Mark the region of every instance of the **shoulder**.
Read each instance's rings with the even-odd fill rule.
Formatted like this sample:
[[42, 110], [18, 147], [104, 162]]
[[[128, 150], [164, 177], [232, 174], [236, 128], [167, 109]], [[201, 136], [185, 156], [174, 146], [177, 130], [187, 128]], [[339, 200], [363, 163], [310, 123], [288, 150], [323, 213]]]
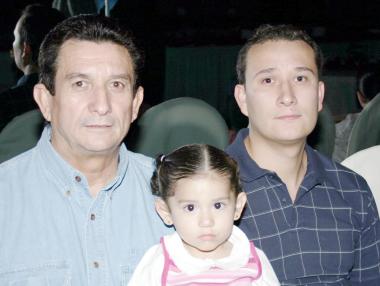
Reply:
[[160, 285], [161, 279], [161, 275], [163, 270], [164, 264], [164, 258], [162, 249], [161, 244], [156, 244], [146, 251], [143, 257], [138, 264], [130, 280], [128, 286], [152, 285], [150, 286]]
[[7, 178], [12, 174], [17, 173], [18, 175], [23, 174], [26, 169], [36, 164], [32, 163], [34, 162], [33, 158], [35, 157], [35, 148], [33, 148], [4, 162], [0, 164], [0, 181], [2, 181]]
[[313, 160], [315, 164], [314, 169], [319, 170], [315, 172], [320, 176], [323, 183], [320, 188], [330, 192], [337, 192], [340, 197], [342, 198], [346, 205], [351, 208], [359, 214], [366, 213], [367, 206], [374, 204], [374, 200], [373, 195], [366, 181], [362, 176], [350, 169], [336, 162], [314, 150]]
[[142, 154], [132, 152], [132, 151], [127, 150], [127, 151], [125, 155], [127, 159], [127, 175], [129, 176], [133, 176], [135, 180], [140, 181], [145, 181], [150, 180], [151, 177], [155, 167], [154, 164], [154, 160], [151, 158]]
[[129, 161], [129, 164], [131, 164], [136, 168], [142, 169], [146, 170], [145, 169], [153, 170], [154, 168], [154, 162], [153, 158], [149, 157], [139, 153], [137, 153], [127, 150], [127, 157]]
[[350, 189], [365, 190], [369, 189], [367, 184], [364, 178], [352, 170], [333, 160], [317, 151], [310, 148], [308, 152], [308, 156], [311, 155], [310, 162], [313, 166], [312, 167], [318, 175], [322, 177], [325, 182], [335, 187], [343, 192]]
[[262, 250], [256, 247], [255, 248], [256, 252], [261, 264], [261, 267], [262, 273], [258, 281], [258, 285], [267, 285], [269, 286], [280, 285], [277, 277], [268, 258]]

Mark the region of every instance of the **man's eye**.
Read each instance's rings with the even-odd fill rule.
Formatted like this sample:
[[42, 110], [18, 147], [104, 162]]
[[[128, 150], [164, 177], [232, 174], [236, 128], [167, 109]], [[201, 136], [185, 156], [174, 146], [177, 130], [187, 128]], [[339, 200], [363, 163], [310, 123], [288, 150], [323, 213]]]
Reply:
[[77, 87], [83, 87], [84, 86], [84, 82], [82, 81], [78, 81], [73, 84]]
[[124, 86], [124, 84], [118, 81], [116, 81], [112, 83], [112, 86], [115, 88], [123, 88]]
[[272, 83], [272, 79], [270, 78], [265, 78], [265, 80], [264, 78], [262, 82], [265, 84], [269, 84]]
[[301, 82], [306, 80], [306, 77], [304, 76], [297, 76], [296, 79], [297, 82]]
[[192, 204], [188, 204], [190, 205], [186, 205], [185, 208], [186, 211], [191, 212], [194, 210], [194, 205]]

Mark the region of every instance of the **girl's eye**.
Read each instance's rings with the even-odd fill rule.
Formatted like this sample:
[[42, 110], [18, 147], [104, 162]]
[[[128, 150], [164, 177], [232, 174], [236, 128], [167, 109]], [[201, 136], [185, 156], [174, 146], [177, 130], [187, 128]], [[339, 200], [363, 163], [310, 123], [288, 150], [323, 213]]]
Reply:
[[218, 202], [214, 204], [215, 209], [221, 209], [223, 206], [223, 204], [219, 202]]
[[192, 204], [188, 204], [190, 205], [186, 205], [185, 208], [186, 211], [191, 212], [194, 210], [194, 205]]

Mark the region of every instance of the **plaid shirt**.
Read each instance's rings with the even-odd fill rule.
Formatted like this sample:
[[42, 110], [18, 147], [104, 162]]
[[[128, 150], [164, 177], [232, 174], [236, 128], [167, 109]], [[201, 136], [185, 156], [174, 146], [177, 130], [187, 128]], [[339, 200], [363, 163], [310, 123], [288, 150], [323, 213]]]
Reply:
[[303, 180], [294, 203], [292, 202], [285, 184], [281, 180], [274, 172], [262, 169], [251, 159], [245, 148], [243, 140], [248, 134], [248, 129], [242, 129], [233, 143], [226, 150], [239, 163], [242, 185], [249, 199], [240, 222], [239, 226], [255, 244], [266, 253], [282, 285], [353, 285], [380, 286], [380, 223], [378, 213], [373, 196], [365, 180], [356, 173], [325, 157], [308, 146], [306, 148], [308, 161], [307, 172]]
[[31, 74], [29, 75], [25, 75], [21, 77], [16, 86], [6, 90], [0, 93], [0, 132], [5, 126], [5, 125], [15, 117], [30, 110], [38, 108], [38, 107], [34, 100], [33, 95], [33, 90], [34, 86], [38, 81], [38, 74]]

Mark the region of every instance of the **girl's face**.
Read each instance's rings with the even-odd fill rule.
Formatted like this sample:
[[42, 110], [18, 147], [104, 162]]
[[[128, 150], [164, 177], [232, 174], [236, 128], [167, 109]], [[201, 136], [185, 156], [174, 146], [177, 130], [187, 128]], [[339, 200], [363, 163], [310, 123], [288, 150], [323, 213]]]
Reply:
[[212, 171], [206, 173], [193, 176], [188, 178], [181, 179], [174, 185], [174, 195], [169, 197], [166, 204], [163, 200], [158, 200], [156, 204], [157, 211], [166, 223], [174, 225], [179, 235], [182, 239], [185, 247], [192, 256], [200, 258], [208, 258], [215, 259], [225, 257], [229, 255], [231, 250], [231, 245], [228, 241], [231, 234], [234, 220], [237, 220], [240, 216], [246, 201], [246, 197], [245, 193], [240, 193], [236, 199], [236, 194], [231, 191], [228, 178]]

